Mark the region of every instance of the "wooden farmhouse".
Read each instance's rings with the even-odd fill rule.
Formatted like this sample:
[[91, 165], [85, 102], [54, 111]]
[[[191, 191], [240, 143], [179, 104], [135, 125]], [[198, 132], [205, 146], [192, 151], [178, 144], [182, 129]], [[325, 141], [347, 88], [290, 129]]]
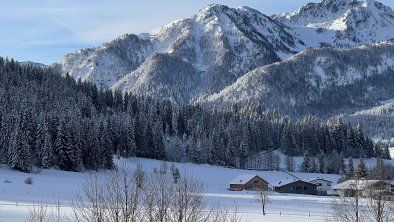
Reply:
[[241, 175], [237, 177], [232, 181], [230, 183], [230, 187], [229, 189], [234, 191], [249, 190], [254, 190], [263, 189], [267, 190], [268, 188], [268, 182], [256, 175]]
[[274, 185], [274, 190], [279, 193], [286, 193], [301, 194], [316, 195], [317, 193], [317, 189], [318, 185], [308, 182], [297, 179], [293, 179], [295, 180], [281, 181]]

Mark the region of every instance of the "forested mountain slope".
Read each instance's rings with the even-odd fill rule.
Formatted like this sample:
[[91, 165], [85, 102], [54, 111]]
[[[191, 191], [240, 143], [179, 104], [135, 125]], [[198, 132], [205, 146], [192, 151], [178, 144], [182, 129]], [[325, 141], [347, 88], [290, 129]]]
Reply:
[[128, 157], [132, 156], [190, 162], [244, 167], [249, 156], [267, 150], [278, 149], [291, 156], [300, 155], [320, 155], [326, 159], [327, 164], [336, 165], [339, 156], [360, 156], [364, 157], [379, 156], [382, 152], [381, 148], [374, 145], [370, 139], [365, 136], [361, 127], [354, 128], [346, 124], [339, 118], [332, 118], [326, 123], [322, 123], [316, 118], [308, 116], [297, 122], [273, 112], [263, 112], [261, 107], [248, 105], [240, 109], [235, 106], [230, 110], [219, 111], [205, 108], [199, 105], [175, 106], [168, 100], [161, 102], [155, 99], [127, 94], [123, 95], [118, 91], [103, 90], [90, 83], [77, 81], [69, 76], [62, 77], [50, 68], [26, 65], [21, 65], [15, 61], [0, 58], [0, 161], [13, 169], [29, 172], [35, 166], [44, 168], [55, 167], [63, 170], [78, 171], [89, 169], [111, 168], [113, 155]]
[[327, 48], [306, 50], [285, 61], [266, 66], [253, 70], [238, 80], [232, 85], [227, 87], [219, 93], [208, 97], [208, 104], [229, 106], [234, 103], [239, 104], [254, 102], [267, 109], [277, 109], [295, 115], [310, 113], [321, 116], [362, 109], [376, 105], [380, 101], [394, 98], [394, 45], [391, 41], [377, 44], [361, 46], [356, 48], [336, 49]]

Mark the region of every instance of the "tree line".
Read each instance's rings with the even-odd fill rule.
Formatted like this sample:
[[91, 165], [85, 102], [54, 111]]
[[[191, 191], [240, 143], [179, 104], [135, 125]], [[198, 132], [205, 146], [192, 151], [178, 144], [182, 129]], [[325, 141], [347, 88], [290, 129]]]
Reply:
[[13, 169], [28, 172], [34, 167], [48, 168], [53, 167], [63, 170], [74, 171], [109, 169], [113, 168], [113, 156], [124, 157], [140, 157], [176, 161], [184, 161], [229, 166], [245, 167], [248, 157], [263, 151], [279, 149], [289, 156], [300, 156], [307, 152], [311, 155], [336, 152], [345, 156], [362, 157], [371, 157], [383, 152], [381, 148], [375, 146], [371, 139], [365, 136], [361, 126], [353, 127], [337, 117], [329, 119], [326, 124], [311, 115], [297, 121], [273, 111], [267, 112], [257, 105], [249, 104], [242, 107], [233, 106], [229, 109], [208, 108], [198, 104], [175, 106], [169, 101], [158, 101], [152, 98], [134, 95], [106, 89], [99, 89], [93, 84], [72, 78], [68, 75], [62, 76], [49, 67], [41, 67], [29, 65], [21, 65], [13, 60], [0, 58], [0, 161]]

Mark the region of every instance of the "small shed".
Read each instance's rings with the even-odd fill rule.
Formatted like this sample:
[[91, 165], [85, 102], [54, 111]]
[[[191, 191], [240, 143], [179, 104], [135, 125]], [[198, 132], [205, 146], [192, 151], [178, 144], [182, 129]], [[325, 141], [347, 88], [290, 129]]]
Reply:
[[269, 183], [257, 175], [241, 175], [237, 177], [232, 181], [230, 183], [230, 188], [228, 189], [235, 191], [247, 190], [268, 189], [268, 185]]
[[277, 184], [275, 184], [274, 189], [277, 192], [282, 193], [286, 193], [301, 194], [316, 195], [317, 193], [317, 189], [318, 185], [298, 179], [294, 179], [294, 180], [285, 181], [281, 181]]

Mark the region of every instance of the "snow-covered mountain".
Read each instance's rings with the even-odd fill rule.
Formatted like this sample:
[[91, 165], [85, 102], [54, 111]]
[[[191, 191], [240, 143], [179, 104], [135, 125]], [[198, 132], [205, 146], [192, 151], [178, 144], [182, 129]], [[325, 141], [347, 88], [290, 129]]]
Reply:
[[335, 46], [333, 47], [350, 46], [362, 43], [362, 44], [394, 38], [394, 11], [389, 7], [383, 5], [382, 3], [372, 0], [359, 1], [355, 0], [324, 0], [320, 3], [310, 3], [303, 7], [293, 12], [272, 16], [278, 21], [292, 27], [298, 27], [297, 33], [304, 39], [313, 36], [317, 43], [324, 46]]
[[243, 104], [249, 102], [255, 102], [266, 108], [278, 108], [284, 112], [324, 114], [322, 115], [337, 113], [344, 110], [359, 109], [377, 104], [377, 102], [394, 98], [394, 45], [393, 41], [377, 44], [352, 48], [340, 49], [325, 48], [321, 49], [310, 49], [296, 55], [285, 61], [262, 67], [254, 70], [245, 75], [219, 93], [212, 95], [205, 100], [212, 104], [229, 105], [235, 103]]
[[25, 66], [41, 67], [40, 68], [46, 67], [46, 65], [41, 63], [38, 63], [29, 61], [25, 61], [23, 62], [19, 62], [20, 65]]
[[[270, 76], [283, 65], [294, 64], [291, 72], [302, 76], [289, 76], [300, 80], [306, 77], [302, 74], [307, 72], [312, 76], [320, 76], [314, 64], [326, 62], [324, 55], [332, 53], [339, 56], [346, 56], [350, 49], [333, 50], [329, 48], [354, 48], [356, 52], [370, 51], [378, 46], [357, 48], [364, 44], [370, 44], [394, 38], [394, 12], [387, 6], [372, 0], [361, 1], [351, 0], [324, 0], [320, 3], [310, 3], [294, 12], [271, 16], [267, 16], [249, 7], [231, 8], [221, 5], [209, 5], [190, 18], [182, 19], [163, 27], [157, 32], [137, 35], [129, 34], [95, 48], [85, 49], [69, 54], [57, 65], [64, 73], [68, 73], [75, 78], [93, 82], [100, 86], [142, 95], [148, 95], [161, 99], [168, 99], [180, 104], [196, 101], [221, 104], [231, 101], [244, 103], [247, 99], [262, 102], [268, 107], [275, 107], [282, 102], [261, 99], [262, 92], [271, 86], [264, 82], [253, 82], [258, 89], [249, 88], [251, 72], [255, 77], [253, 81], [261, 79], [259, 73]], [[328, 90], [332, 88], [330, 84], [342, 82], [353, 71], [342, 68], [334, 75], [329, 76], [329, 84], [316, 80], [316, 86], [311, 85], [311, 91], [305, 92], [314, 102], [319, 94], [314, 93], [313, 89]], [[366, 60], [361, 56], [364, 62], [372, 67], [379, 65], [372, 62], [384, 60], [391, 61], [391, 54], [384, 58], [376, 53], [369, 53], [370, 58]], [[331, 66], [346, 67], [345, 61], [329, 56], [332, 62]], [[286, 80], [273, 83], [278, 90], [288, 87]], [[303, 104], [300, 94], [295, 101], [291, 100], [289, 104]], [[306, 85], [302, 82], [293, 82], [293, 88], [300, 88]], [[369, 76], [354, 74], [352, 78], [360, 80]], [[310, 55], [323, 55], [320, 61], [314, 60]], [[304, 49], [327, 47], [322, 49], [303, 52]], [[391, 44], [381, 44], [379, 48], [391, 48]], [[286, 75], [275, 73], [278, 78], [284, 79]], [[350, 64], [350, 66], [358, 69], [357, 64]], [[375, 73], [381, 73], [382, 69], [376, 69]], [[322, 104], [330, 102], [319, 99]], [[304, 58], [312, 64], [305, 63]]]
[[215, 92], [232, 83], [246, 72], [258, 67], [276, 62], [293, 54], [304, 48], [303, 43], [291, 33], [291, 29], [251, 8], [245, 7], [235, 9], [220, 5], [210, 5], [200, 11], [193, 17], [176, 21], [162, 28], [156, 33], [140, 35], [127, 35], [96, 48], [83, 50], [67, 55], [61, 63], [64, 72], [69, 72], [71, 76], [94, 82], [101, 86], [132, 92], [141, 92], [151, 95], [162, 95], [180, 102], [187, 102], [194, 97], [201, 94]]

